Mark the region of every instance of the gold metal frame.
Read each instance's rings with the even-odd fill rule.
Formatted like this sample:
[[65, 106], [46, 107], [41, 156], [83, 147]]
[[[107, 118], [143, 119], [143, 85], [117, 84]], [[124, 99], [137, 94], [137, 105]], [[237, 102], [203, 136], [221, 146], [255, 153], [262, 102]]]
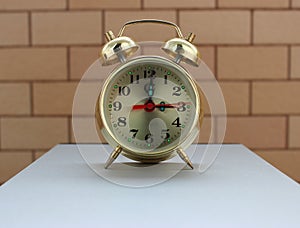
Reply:
[[[170, 158], [175, 155], [175, 151], [180, 148], [180, 144], [176, 145], [172, 148], [168, 148], [168, 149], [149, 154], [144, 154], [138, 153], [127, 148], [122, 146], [122, 145], [112, 132], [105, 119], [104, 110], [99, 107], [103, 107], [104, 101], [104, 95], [107, 89], [108, 89], [108, 85], [112, 78], [115, 76], [116, 72], [121, 70], [128, 65], [123, 65], [123, 66], [114, 70], [109, 76], [104, 83], [103, 88], [99, 96], [97, 101], [95, 113], [99, 130], [98, 134], [104, 133], [104, 137], [110, 142], [114, 142], [113, 144], [117, 147], [119, 146], [123, 149], [122, 154], [127, 157], [131, 159], [145, 163], [156, 163]], [[199, 119], [195, 119], [189, 132], [185, 138], [181, 140], [181, 143], [185, 141], [189, 137], [192, 132], [192, 129], [196, 127], [197, 123], [199, 122], [201, 127], [204, 114], [203, 105], [204, 100], [201, 90], [197, 84], [187, 71], [182, 67], [165, 58], [156, 56], [148, 56], [146, 57], [141, 57], [133, 59], [126, 63], [136, 62], [147, 59], [157, 61], [164, 61], [167, 63], [171, 64], [179, 70], [185, 76], [195, 92], [196, 106], [195, 104], [197, 118]]]
[[108, 42], [105, 44], [100, 53], [100, 58], [103, 65], [110, 65], [118, 62], [125, 63], [127, 58], [137, 51], [138, 45], [130, 38], [123, 35], [126, 28], [137, 24], [150, 23], [165, 25], [174, 28], [177, 33], [177, 37], [172, 39], [168, 40], [162, 48], [163, 51], [173, 58], [176, 63], [178, 63], [181, 61], [185, 62], [194, 66], [198, 66], [198, 61], [200, 58], [200, 54], [197, 49], [192, 43], [195, 37], [195, 33], [189, 33], [186, 38], [183, 35], [179, 27], [175, 24], [171, 22], [167, 21], [152, 19], [145, 19], [141, 20], [130, 21], [124, 24], [120, 30], [118, 35], [116, 38], [112, 31], [105, 32], [105, 36]]
[[130, 26], [132, 25], [144, 23], [153, 23], [165, 25], [173, 27], [176, 31], [178, 35], [178, 37], [184, 39], [184, 36], [183, 36], [181, 31], [179, 27], [175, 24], [171, 22], [162, 20], [152, 19], [144, 19], [140, 20], [136, 20], [130, 21], [124, 24], [120, 30], [118, 36], [119, 37], [121, 37], [123, 34], [125, 29]]
[[[107, 141], [115, 148], [106, 163], [105, 168], [107, 168], [117, 157], [121, 153], [125, 156], [131, 159], [145, 163], [156, 163], [170, 158], [177, 153], [191, 168], [193, 168], [192, 164], [188, 157], [182, 149], [187, 146], [196, 138], [191, 135], [196, 131], [198, 121], [201, 128], [204, 112], [203, 106], [204, 98], [203, 94], [200, 88], [187, 71], [181, 66], [178, 64], [182, 61], [197, 67], [200, 56], [197, 48], [192, 43], [195, 37], [195, 33], [189, 33], [186, 38], [183, 35], [179, 27], [174, 23], [168, 21], [153, 19], [144, 19], [140, 20], [135, 20], [125, 23], [121, 28], [116, 38], [112, 31], [105, 32], [105, 36], [108, 42], [105, 44], [100, 53], [100, 57], [103, 66], [113, 64], [119, 62], [125, 64], [114, 70], [106, 80], [97, 101], [95, 112], [97, 123], [97, 128], [98, 134], [102, 134]], [[186, 136], [177, 144], [167, 149], [145, 154], [138, 151], [133, 151], [125, 145], [122, 145], [113, 133], [106, 121], [103, 109], [102, 109], [104, 102], [104, 95], [108, 87], [108, 84], [118, 71], [122, 70], [129, 63], [133, 63], [138, 61], [142, 61], [147, 58], [153, 61], [164, 61], [174, 67], [185, 76], [192, 87], [195, 94], [196, 103], [195, 105], [197, 118], [195, 118], [191, 128]], [[138, 45], [130, 38], [123, 35], [126, 28], [133, 25], [144, 23], [154, 23], [173, 27], [177, 33], [178, 38], [174, 38], [166, 42], [162, 49], [167, 54], [172, 57], [174, 62], [172, 62], [168, 59], [157, 56], [144, 56], [127, 61], [127, 58], [137, 51]]]

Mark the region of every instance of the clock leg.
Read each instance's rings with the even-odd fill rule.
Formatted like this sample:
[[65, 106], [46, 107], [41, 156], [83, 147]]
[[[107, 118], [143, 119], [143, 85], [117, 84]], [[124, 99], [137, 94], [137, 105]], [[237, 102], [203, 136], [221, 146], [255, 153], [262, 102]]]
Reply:
[[105, 169], [107, 169], [119, 155], [122, 151], [122, 148], [119, 146], [118, 145], [115, 149], [110, 155], [108, 159], [105, 164]]
[[176, 149], [176, 151], [177, 153], [184, 162], [193, 169], [193, 166], [189, 158], [185, 152], [180, 148], [178, 149]]

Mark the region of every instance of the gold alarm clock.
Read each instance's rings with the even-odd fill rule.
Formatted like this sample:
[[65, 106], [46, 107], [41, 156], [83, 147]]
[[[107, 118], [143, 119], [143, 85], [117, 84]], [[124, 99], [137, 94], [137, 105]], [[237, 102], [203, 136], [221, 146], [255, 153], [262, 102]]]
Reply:
[[[157, 163], [171, 158], [177, 154], [192, 168], [192, 164], [185, 151], [197, 137], [203, 116], [203, 96], [199, 87], [188, 71], [184, 67], [184, 63], [197, 67], [200, 60], [198, 49], [192, 44], [195, 35], [191, 32], [187, 37], [183, 36], [180, 29], [176, 24], [166, 21], [150, 19], [128, 21], [121, 29], [117, 37], [110, 31], [105, 34], [107, 41], [100, 53], [100, 58], [103, 67], [115, 64], [116, 65], [104, 83], [98, 98], [95, 112], [99, 131], [114, 149], [105, 164], [105, 168], [109, 167], [116, 158], [121, 154], [133, 160], [145, 163]], [[123, 35], [125, 27], [140, 23], [155, 23], [175, 27], [178, 36], [164, 43], [162, 49], [167, 57], [155, 55], [135, 55], [140, 46], [131, 39]]]

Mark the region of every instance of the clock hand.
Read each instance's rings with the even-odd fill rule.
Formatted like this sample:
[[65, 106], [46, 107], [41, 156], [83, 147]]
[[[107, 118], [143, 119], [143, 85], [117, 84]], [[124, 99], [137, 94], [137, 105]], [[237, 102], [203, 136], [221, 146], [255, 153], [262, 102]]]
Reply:
[[154, 107], [155, 108], [161, 107], [168, 108], [178, 108], [178, 105], [165, 104], [163, 105], [150, 105], [152, 106], [148, 105], [134, 105], [132, 108], [132, 110], [137, 110], [148, 109], [146, 108], [150, 109]]
[[151, 99], [154, 93], [154, 87], [153, 80], [153, 76], [151, 76], [150, 79], [150, 81], [148, 93], [149, 99]]
[[181, 104], [157, 104], [159, 105], [155, 105], [155, 107], [159, 107], [172, 108], [177, 108], [183, 105]]
[[149, 87], [148, 95], [150, 99], [153, 95], [153, 85], [150, 84]]
[[145, 104], [141, 105], [135, 105], [132, 107], [132, 111], [133, 110], [145, 109], [145, 111], [150, 112], [152, 112], [155, 108], [155, 104], [152, 100], [151, 97], [150, 97]]
[[145, 109], [147, 106], [143, 104], [141, 105], [134, 105], [132, 108], [132, 110], [138, 110]]
[[178, 108], [182, 106], [182, 104], [177, 104], [179, 103], [173, 104], [158, 104], [156, 105], [152, 103], [146, 103], [148, 104], [134, 105], [133, 104], [132, 110], [139, 110], [146, 109], [161, 108], [159, 107], [168, 108]]

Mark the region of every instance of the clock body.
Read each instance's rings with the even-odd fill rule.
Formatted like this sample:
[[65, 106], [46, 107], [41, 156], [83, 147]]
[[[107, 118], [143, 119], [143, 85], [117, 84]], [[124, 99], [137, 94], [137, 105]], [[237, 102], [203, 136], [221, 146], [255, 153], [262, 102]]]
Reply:
[[177, 149], [186, 149], [193, 141], [197, 137], [199, 130], [199, 124], [202, 118], [203, 112], [202, 107], [201, 92], [191, 76], [181, 65], [162, 57], [156, 56], [138, 56], [120, 65], [113, 70], [104, 83], [96, 105], [96, 116], [98, 127], [102, 134], [109, 144], [115, 148], [120, 146], [123, 155], [131, 159], [147, 163], [153, 163], [165, 160], [172, 157]]
[[[219, 86], [212, 73], [202, 60], [198, 48], [192, 43], [196, 35], [191, 32], [184, 35], [178, 25], [168, 21], [153, 19], [140, 19], [126, 22], [120, 29], [116, 36], [111, 29], [105, 33], [106, 42], [100, 51], [98, 59], [85, 73], [76, 93], [77, 99], [74, 99], [73, 112], [80, 116], [84, 114], [84, 120], [80, 118], [73, 118], [73, 128], [78, 130], [74, 134], [76, 141], [109, 143], [110, 147], [103, 147], [101, 151], [110, 153], [104, 164], [105, 169], [109, 168], [120, 154], [137, 161], [144, 163], [158, 163], [177, 155], [193, 170], [193, 165], [189, 157], [195, 155], [193, 159], [197, 160], [201, 154], [193, 154], [197, 150], [189, 147], [193, 142], [198, 143], [201, 124], [204, 116], [204, 96], [200, 90], [204, 90], [210, 109], [210, 113], [226, 114], [226, 110], [223, 97]], [[130, 37], [124, 35], [127, 28], [139, 24], [149, 24], [149, 23], [171, 27], [176, 30], [176, 36], [164, 42], [158, 42], [150, 41], [137, 43]], [[204, 151], [200, 164], [199, 169], [205, 170], [211, 165], [219, 151], [217, 146]], [[218, 136], [216, 140], [221, 143], [225, 134], [226, 118], [218, 119]], [[201, 89], [199, 84], [192, 78], [197, 76], [197, 80], [208, 79], [210, 83], [201, 83]], [[88, 154], [89, 160], [94, 168], [95, 155]], [[210, 137], [208, 142], [212, 142], [215, 137]], [[216, 125], [212, 124], [210, 130], [215, 133], [212, 128]], [[159, 170], [155, 168], [161, 166], [153, 166], [155, 172]], [[215, 122], [215, 117], [210, 119]], [[90, 129], [87, 133], [85, 129]], [[163, 172], [158, 172], [160, 176]]]

